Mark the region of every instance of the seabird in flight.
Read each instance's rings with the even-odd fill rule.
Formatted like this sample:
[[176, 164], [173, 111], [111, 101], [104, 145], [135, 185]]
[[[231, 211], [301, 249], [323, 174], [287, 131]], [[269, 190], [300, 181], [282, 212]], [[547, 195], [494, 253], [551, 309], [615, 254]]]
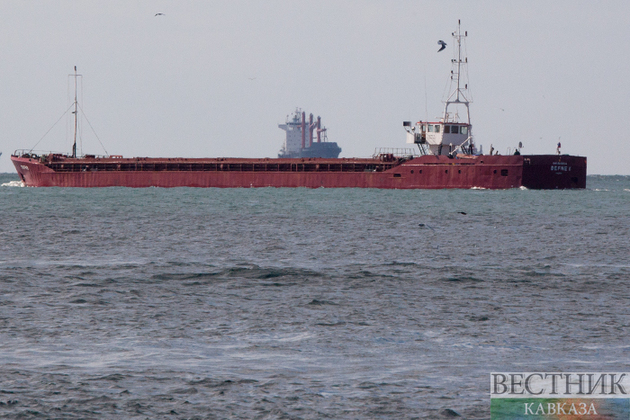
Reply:
[[441, 47], [438, 51], [439, 52], [445, 49], [447, 45], [443, 40], [439, 40], [438, 43]]
[[156, 16], [164, 16], [165, 14], [161, 12], [159, 12], [154, 15]]

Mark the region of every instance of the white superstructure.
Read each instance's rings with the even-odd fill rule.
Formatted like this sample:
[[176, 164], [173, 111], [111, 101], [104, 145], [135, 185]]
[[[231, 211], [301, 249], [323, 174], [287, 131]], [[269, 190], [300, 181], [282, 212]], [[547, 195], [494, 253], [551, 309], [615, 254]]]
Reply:
[[295, 112], [288, 116], [285, 124], [279, 124], [278, 127], [286, 132], [285, 142], [281, 150], [281, 154], [290, 154], [299, 153], [302, 148], [302, 132], [301, 111], [298, 107]]

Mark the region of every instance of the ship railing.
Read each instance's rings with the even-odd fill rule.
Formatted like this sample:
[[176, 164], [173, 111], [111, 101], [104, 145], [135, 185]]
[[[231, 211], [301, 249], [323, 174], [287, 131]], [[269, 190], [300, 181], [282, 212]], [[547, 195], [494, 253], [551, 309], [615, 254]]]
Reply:
[[409, 148], [376, 148], [374, 153], [372, 157], [374, 158], [378, 158], [385, 155], [390, 156], [397, 158], [412, 159], [412, 158], [421, 156], [416, 149]]
[[38, 158], [45, 155], [58, 154], [63, 154], [62, 152], [48, 151], [44, 150], [24, 149], [16, 149], [13, 154], [14, 156], [30, 158]]
[[[69, 157], [70, 156], [66, 153], [55, 151], [40, 150], [28, 149], [16, 149], [13, 154], [15, 156], [29, 158], [39, 159], [40, 157], [53, 155]], [[86, 154], [81, 157], [98, 158], [121, 157], [123, 156], [117, 155], [96, 155]]]

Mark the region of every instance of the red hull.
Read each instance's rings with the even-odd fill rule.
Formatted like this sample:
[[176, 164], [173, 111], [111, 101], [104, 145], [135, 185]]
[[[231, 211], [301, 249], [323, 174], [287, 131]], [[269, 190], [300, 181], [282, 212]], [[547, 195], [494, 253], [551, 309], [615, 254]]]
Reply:
[[247, 159], [233, 158], [211, 159], [163, 158], [71, 158], [59, 155], [49, 155], [44, 158], [25, 155], [11, 157], [21, 179], [27, 186], [88, 187], [211, 187], [227, 188], [248, 187], [366, 188], [405, 189], [481, 188], [500, 189], [524, 187], [532, 189], [555, 189], [586, 188], [586, 157], [562, 155], [480, 156], [451, 159], [445, 156], [425, 156], [404, 160], [306, 158], [302, 159]]

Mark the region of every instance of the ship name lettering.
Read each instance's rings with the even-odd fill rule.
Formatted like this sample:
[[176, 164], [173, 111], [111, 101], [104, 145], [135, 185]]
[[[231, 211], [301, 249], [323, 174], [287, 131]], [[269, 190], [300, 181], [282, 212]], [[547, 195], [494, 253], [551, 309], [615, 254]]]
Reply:
[[566, 172], [571, 171], [571, 167], [570, 166], [566, 166], [566, 163], [564, 164], [565, 166], [561, 166], [557, 163], [555, 163], [555, 164], [551, 166], [551, 171], [564, 171]]
[[25, 165], [20, 165], [20, 167], [24, 170], [29, 170], [29, 167]]

